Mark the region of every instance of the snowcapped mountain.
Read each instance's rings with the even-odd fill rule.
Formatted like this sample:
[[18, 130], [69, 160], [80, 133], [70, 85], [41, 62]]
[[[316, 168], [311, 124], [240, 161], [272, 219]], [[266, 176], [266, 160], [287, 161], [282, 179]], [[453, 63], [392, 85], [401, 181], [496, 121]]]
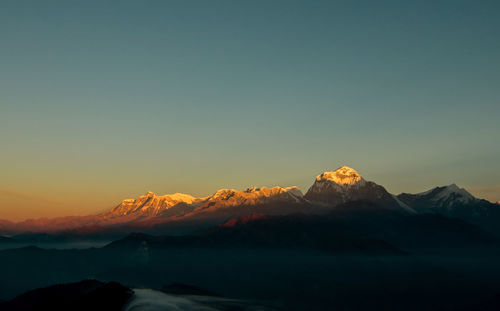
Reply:
[[195, 197], [188, 194], [177, 193], [164, 195], [158, 195], [150, 191], [135, 199], [127, 199], [108, 211], [95, 215], [34, 219], [18, 222], [0, 221], [0, 234], [13, 234], [27, 232], [71, 232], [79, 234], [106, 231], [120, 232], [141, 231], [151, 228], [179, 228], [188, 225], [192, 228], [202, 225], [220, 224], [232, 218], [249, 216], [254, 214], [271, 215], [284, 215], [297, 213], [306, 214], [325, 214], [330, 212], [360, 214], [359, 208], [371, 206], [371, 212], [384, 213], [396, 211], [401, 214], [411, 215], [419, 213], [439, 213], [493, 228], [497, 228], [497, 220], [500, 220], [500, 209], [497, 204], [475, 198], [465, 190], [453, 184], [445, 187], [437, 187], [423, 193], [392, 195], [382, 186], [366, 180], [355, 170], [345, 165], [334, 171], [328, 171], [318, 175], [305, 195], [296, 187], [252, 187], [244, 190], [222, 189], [206, 197]]
[[129, 199], [123, 200], [118, 206], [100, 215], [107, 217], [135, 216], [148, 217], [153, 217], [160, 216], [164, 217], [177, 216], [177, 217], [200, 212], [214, 211], [221, 208], [225, 208], [245, 206], [258, 206], [279, 203], [300, 203], [304, 201], [302, 192], [296, 187], [289, 187], [285, 188], [281, 187], [265, 188], [252, 187], [242, 191], [231, 189], [222, 189], [207, 197], [197, 198], [187, 194], [178, 193], [159, 196], [152, 192], [148, 192], [136, 199]]
[[125, 216], [132, 217], [184, 217], [215, 216], [221, 214], [225, 217], [231, 216], [235, 217], [247, 215], [257, 212], [267, 214], [285, 214], [295, 212], [308, 212], [307, 206], [318, 204], [329, 207], [336, 206], [343, 203], [361, 200], [374, 201], [412, 212], [410, 208], [388, 192], [381, 186], [363, 179], [354, 169], [344, 166], [335, 171], [321, 173], [316, 179], [314, 183], [305, 196], [297, 187], [275, 187], [271, 188], [263, 187], [252, 187], [245, 190], [222, 189], [207, 197], [197, 198], [190, 195], [179, 193], [159, 196], [150, 192], [136, 199], [128, 199], [123, 201], [116, 207], [101, 215], [107, 217], [121, 217]]
[[397, 196], [402, 201], [411, 206], [416, 210], [425, 212], [438, 210], [442, 212], [449, 211], [458, 206], [478, 203], [482, 200], [476, 198], [464, 189], [459, 187], [455, 184], [441, 187], [436, 187], [427, 191], [416, 194], [403, 193]]
[[204, 199], [196, 198], [187, 194], [178, 193], [159, 196], [152, 192], [148, 192], [136, 199], [125, 199], [116, 207], [102, 214], [104, 216], [112, 216], [116, 217], [129, 215], [146, 216], [158, 216], [168, 214], [168, 211], [176, 210], [178, 214], [190, 211]]
[[385, 188], [373, 182], [364, 180], [359, 173], [350, 167], [344, 166], [334, 171], [325, 172], [317, 176], [314, 183], [307, 192], [304, 197], [311, 202], [315, 202], [331, 206], [335, 206], [349, 202], [363, 200], [370, 201], [374, 201], [395, 207], [408, 212], [413, 212], [413, 210], [394, 196], [387, 192]]
[[252, 187], [242, 191], [231, 189], [222, 189], [206, 199], [204, 203], [194, 211], [198, 211], [206, 209], [213, 209], [240, 206], [253, 206], [274, 203], [302, 203], [304, 200], [302, 192], [296, 187], [278, 187], [268, 188], [264, 187], [260, 188]]
[[494, 233], [500, 233], [500, 229], [498, 225], [500, 218], [500, 209], [498, 205], [485, 200], [476, 198], [463, 188], [459, 188], [455, 183], [447, 186], [437, 187], [421, 193], [413, 194], [403, 193], [397, 196], [398, 199], [410, 206], [419, 213], [438, 213], [450, 217], [456, 218], [479, 225]]

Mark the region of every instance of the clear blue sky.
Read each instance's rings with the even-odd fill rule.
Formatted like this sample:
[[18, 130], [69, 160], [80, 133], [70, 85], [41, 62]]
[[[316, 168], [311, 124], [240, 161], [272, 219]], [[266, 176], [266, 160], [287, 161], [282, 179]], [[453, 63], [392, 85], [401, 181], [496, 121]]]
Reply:
[[223, 187], [240, 189], [248, 186], [297, 185], [305, 192], [318, 173], [345, 165], [356, 168], [365, 178], [380, 183], [393, 192], [415, 192], [454, 182], [489, 200], [500, 200], [500, 1], [90, 1], [4, 1], [0, 1], [0, 218], [19, 218], [88, 213], [111, 207], [124, 198], [137, 196], [148, 190], [163, 193], [182, 192], [205, 196]]

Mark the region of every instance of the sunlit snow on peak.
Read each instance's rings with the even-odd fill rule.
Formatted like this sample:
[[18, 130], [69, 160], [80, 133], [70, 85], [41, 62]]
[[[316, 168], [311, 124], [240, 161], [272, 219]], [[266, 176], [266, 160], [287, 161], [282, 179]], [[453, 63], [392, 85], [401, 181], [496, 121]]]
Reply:
[[342, 166], [338, 170], [325, 172], [321, 174], [316, 177], [316, 181], [326, 181], [324, 180], [332, 181], [340, 185], [352, 185], [364, 180], [358, 172], [351, 168], [346, 166]]

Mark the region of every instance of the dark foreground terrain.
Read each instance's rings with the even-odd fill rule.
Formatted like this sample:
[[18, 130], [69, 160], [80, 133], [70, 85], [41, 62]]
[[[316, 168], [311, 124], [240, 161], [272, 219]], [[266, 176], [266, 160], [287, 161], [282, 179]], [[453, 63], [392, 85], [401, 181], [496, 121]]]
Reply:
[[0, 309], [6, 311], [24, 311], [47, 310], [55, 311], [72, 310], [97, 310], [116, 311], [123, 310], [128, 311], [139, 310], [143, 311], [176, 310], [194, 311], [199, 310], [212, 311], [216, 310], [227, 311], [245, 310], [250, 311], [264, 311], [272, 309], [250, 301], [222, 297], [197, 287], [178, 283], [166, 286], [159, 290], [139, 288], [132, 289], [114, 282], [105, 283], [94, 280], [84, 280], [79, 282], [53, 285], [48, 287], [32, 290], [6, 302], [0, 302]]
[[[28, 290], [61, 283], [75, 282], [89, 278], [117, 282], [129, 288], [146, 288], [159, 290], [170, 284], [177, 283], [190, 284], [221, 296], [254, 301], [261, 305], [286, 310], [497, 310], [500, 306], [500, 254], [491, 251], [465, 250], [453, 254], [397, 255], [351, 255], [299, 250], [266, 250], [190, 249], [174, 250], [170, 249], [106, 250], [45, 250], [33, 248], [4, 251], [0, 252], [0, 292], [4, 300], [11, 299]], [[0, 310], [10, 310], [3, 306]]]
[[121, 310], [134, 294], [132, 290], [117, 283], [105, 283], [94, 280], [86, 280], [81, 282], [66, 284], [59, 284], [44, 288], [36, 289], [23, 294], [7, 302], [0, 303], [0, 309], [7, 311], [49, 310], [56, 311], [71, 310], [80, 311], [87, 310], [102, 310], [117, 311]]
[[[232, 220], [210, 229], [182, 236], [154, 236], [138, 233], [130, 235], [100, 248], [76, 249], [44, 249], [37, 247], [14, 248], [0, 251], [0, 299], [8, 302], [0, 305], [0, 310], [31, 310], [57, 309], [76, 310], [73, 305], [91, 310], [122, 308], [132, 310], [371, 310], [500, 310], [500, 247], [496, 237], [474, 225], [455, 219], [433, 214], [410, 216], [398, 213], [379, 212], [370, 205], [364, 205], [360, 211], [359, 206], [354, 216], [351, 212], [320, 216], [308, 215], [272, 216], [257, 215]], [[31, 304], [38, 302], [46, 303], [41, 309]], [[24, 292], [38, 288], [44, 288], [21, 296]], [[68, 284], [88, 279], [100, 280]], [[54, 287], [45, 288], [54, 284], [67, 284]]]

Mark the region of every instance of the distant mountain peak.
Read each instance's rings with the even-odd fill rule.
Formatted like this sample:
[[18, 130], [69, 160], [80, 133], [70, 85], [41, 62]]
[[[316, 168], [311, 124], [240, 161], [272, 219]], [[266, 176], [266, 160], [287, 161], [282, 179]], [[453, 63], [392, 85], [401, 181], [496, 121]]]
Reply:
[[355, 170], [347, 166], [343, 166], [334, 171], [328, 171], [321, 174], [316, 177], [316, 181], [331, 181], [339, 185], [353, 185], [364, 181], [360, 174]]
[[[455, 183], [445, 186], [435, 187], [427, 191], [415, 194], [403, 193], [396, 197], [419, 212], [439, 212], [448, 215], [458, 216], [459, 214], [470, 213], [477, 215], [484, 212], [479, 210], [484, 206], [484, 200], [481, 200], [475, 197], [465, 189], [459, 187]], [[464, 210], [467, 205], [468, 208]]]
[[197, 198], [192, 196], [188, 194], [181, 193], [177, 193], [162, 195], [158, 195], [152, 191], [148, 191], [137, 199], [129, 199], [123, 200], [123, 202], [138, 201], [136, 200], [144, 199], [148, 199], [153, 198], [161, 200], [165, 200], [171, 202], [181, 202], [190, 203], [196, 200]]
[[332, 206], [336, 206], [344, 203], [362, 200], [367, 201], [374, 201], [383, 202], [384, 205], [399, 209], [405, 212], [414, 212], [411, 208], [386, 191], [385, 188], [373, 182], [367, 181], [354, 169], [346, 166], [342, 166], [336, 170], [325, 172], [317, 176], [313, 184], [306, 193], [304, 197], [311, 202], [321, 203]]
[[147, 191], [146, 194], [145, 194], [141, 197], [152, 197], [157, 196], [156, 193], [155, 193], [151, 191]]
[[277, 186], [272, 188], [262, 187], [251, 187], [241, 191], [233, 189], [222, 189], [207, 198], [207, 202], [215, 202], [215, 205], [210, 205], [214, 207], [245, 205], [257, 205], [274, 201], [278, 201], [296, 203], [302, 200], [303, 196], [302, 192], [296, 187], [287, 187], [285, 188]]
[[140, 217], [146, 216], [147, 217], [159, 216], [166, 217], [178, 217], [206, 210], [213, 211], [220, 208], [244, 206], [255, 206], [278, 203], [298, 204], [304, 200], [302, 192], [296, 187], [281, 187], [277, 186], [272, 188], [262, 187], [250, 187], [243, 191], [232, 189], [220, 189], [212, 195], [206, 197], [200, 198], [195, 197], [188, 194], [178, 193], [163, 195], [158, 195], [150, 191], [136, 199], [127, 199], [122, 201], [119, 205], [103, 214], [108, 217], [119, 217], [133, 215]]
[[285, 193], [289, 193], [301, 197], [302, 195], [301, 191], [296, 186], [290, 187], [282, 187], [276, 186], [271, 188], [263, 187], [250, 187], [246, 189], [241, 191], [233, 189], [220, 189], [213, 195], [209, 198], [216, 198], [230, 196], [235, 196], [235, 195], [243, 197], [267, 197]]
[[160, 197], [167, 199], [168, 200], [179, 202], [191, 203], [196, 200], [199, 199], [195, 197], [188, 194], [180, 193], [177, 192], [177, 193], [165, 195]]
[[258, 213], [269, 215], [282, 215], [294, 213], [322, 213], [336, 207], [341, 211], [364, 204], [373, 203], [382, 210], [388, 210], [406, 213], [440, 213], [466, 219], [480, 219], [488, 223], [495, 231], [499, 224], [489, 219], [490, 215], [500, 215], [499, 202], [493, 203], [475, 197], [466, 190], [453, 183], [447, 186], [435, 187], [425, 192], [415, 194], [405, 193], [395, 196], [391, 194], [382, 186], [365, 179], [352, 167], [342, 166], [332, 171], [326, 171], [315, 177], [312, 185], [304, 195], [297, 187], [250, 187], [243, 190], [221, 189], [210, 195], [203, 197], [196, 197], [182, 193], [159, 195], [150, 190], [138, 197], [124, 200], [112, 209], [94, 215], [27, 220], [18, 223], [0, 220], [0, 232], [53, 232], [67, 230], [100, 230], [131, 226], [150, 228], [175, 222], [174, 227], [183, 222], [187, 224], [197, 223], [222, 222], [228, 219]]
[[151, 216], [158, 215], [167, 210], [173, 207], [183, 205], [187, 205], [195, 203], [198, 199], [190, 195], [181, 193], [177, 193], [159, 196], [153, 192], [149, 191], [147, 193], [136, 199], [127, 199], [122, 201], [119, 205], [105, 213], [102, 215], [109, 216], [124, 216], [132, 214], [139, 214], [145, 216]]
[[476, 198], [463, 188], [458, 187], [455, 183], [446, 186], [436, 187], [427, 191], [417, 194], [417, 196], [424, 197], [431, 197], [435, 201], [440, 201], [447, 200], [452, 197], [454, 201], [457, 201], [462, 203], [466, 203], [477, 200]]

